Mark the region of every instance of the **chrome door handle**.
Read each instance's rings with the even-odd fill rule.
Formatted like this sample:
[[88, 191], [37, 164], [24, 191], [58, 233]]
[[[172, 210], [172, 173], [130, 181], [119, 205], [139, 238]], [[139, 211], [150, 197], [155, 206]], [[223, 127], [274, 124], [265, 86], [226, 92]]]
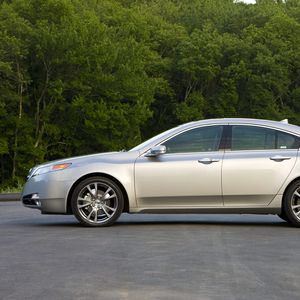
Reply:
[[204, 158], [200, 159], [199, 158], [198, 162], [204, 164], [210, 164], [214, 162], [218, 162], [220, 160], [218, 159]]
[[274, 155], [276, 156], [270, 157], [270, 161], [271, 160], [279, 162], [286, 160], [292, 159], [290, 158], [292, 157], [287, 157], [278, 155]]

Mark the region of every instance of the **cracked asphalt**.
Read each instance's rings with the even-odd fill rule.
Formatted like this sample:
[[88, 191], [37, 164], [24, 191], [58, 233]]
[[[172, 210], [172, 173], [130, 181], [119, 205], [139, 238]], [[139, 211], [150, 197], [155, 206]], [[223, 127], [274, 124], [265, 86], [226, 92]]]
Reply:
[[275, 216], [227, 215], [132, 215], [124, 214], [114, 226], [106, 228], [82, 228], [73, 216], [42, 215], [37, 211], [24, 208], [20, 202], [0, 202], [0, 299], [102, 299], [128, 299], [132, 300], [155, 299], [204, 299], [240, 300], [247, 299], [290, 299], [300, 299], [300, 229], [294, 228]]

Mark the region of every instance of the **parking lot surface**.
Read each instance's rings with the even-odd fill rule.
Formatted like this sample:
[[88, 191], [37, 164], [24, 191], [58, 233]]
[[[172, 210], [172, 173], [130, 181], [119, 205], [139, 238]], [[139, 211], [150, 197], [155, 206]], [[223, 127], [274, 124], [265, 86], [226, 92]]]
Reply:
[[300, 229], [294, 228], [275, 216], [225, 215], [132, 215], [124, 214], [114, 226], [106, 228], [85, 228], [80, 226], [73, 216], [50, 216], [42, 215], [37, 211], [24, 208], [19, 202], [1, 202], [0, 207], [0, 228], [1, 232], [0, 253], [0, 299], [139, 299], [204, 299], [240, 300], [247, 299], [300, 299]]

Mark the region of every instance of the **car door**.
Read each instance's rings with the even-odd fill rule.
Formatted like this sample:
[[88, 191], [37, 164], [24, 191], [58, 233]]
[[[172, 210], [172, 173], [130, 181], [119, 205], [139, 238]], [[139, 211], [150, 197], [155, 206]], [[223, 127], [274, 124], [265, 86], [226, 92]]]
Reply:
[[222, 181], [224, 206], [264, 206], [269, 204], [278, 192], [294, 166], [297, 158], [299, 139], [291, 134], [264, 127], [244, 125], [231, 125], [231, 142], [230, 149], [225, 151], [222, 170]]
[[145, 153], [140, 156], [136, 161], [135, 166], [135, 185], [137, 201], [139, 207], [154, 208], [171, 208], [209, 206], [223, 206], [221, 186], [221, 172], [222, 158], [225, 151], [219, 150], [222, 137], [223, 129], [223, 125], [217, 126], [205, 126], [191, 129], [180, 133], [160, 143], [166, 146], [166, 153], [155, 157], [147, 157]]

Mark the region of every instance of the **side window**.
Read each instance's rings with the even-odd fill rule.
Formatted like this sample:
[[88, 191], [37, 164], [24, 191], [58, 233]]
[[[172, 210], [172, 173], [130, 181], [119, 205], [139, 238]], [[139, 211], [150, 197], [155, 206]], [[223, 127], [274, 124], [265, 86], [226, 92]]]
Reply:
[[299, 149], [299, 138], [290, 134], [283, 132], [261, 127], [249, 126], [241, 126], [237, 125], [232, 127], [232, 143], [231, 150], [253, 150], [276, 149]]
[[276, 131], [271, 129], [259, 127], [251, 126], [240, 126], [232, 126], [232, 150], [256, 150], [271, 149], [275, 149], [276, 137]]
[[218, 151], [222, 135], [223, 126], [206, 126], [208, 127], [195, 128], [180, 134], [174, 137], [162, 144], [166, 146], [167, 153], [180, 153], [195, 152], [199, 152]]
[[277, 131], [277, 149], [295, 149], [299, 148], [298, 137], [292, 135], [287, 133]]

